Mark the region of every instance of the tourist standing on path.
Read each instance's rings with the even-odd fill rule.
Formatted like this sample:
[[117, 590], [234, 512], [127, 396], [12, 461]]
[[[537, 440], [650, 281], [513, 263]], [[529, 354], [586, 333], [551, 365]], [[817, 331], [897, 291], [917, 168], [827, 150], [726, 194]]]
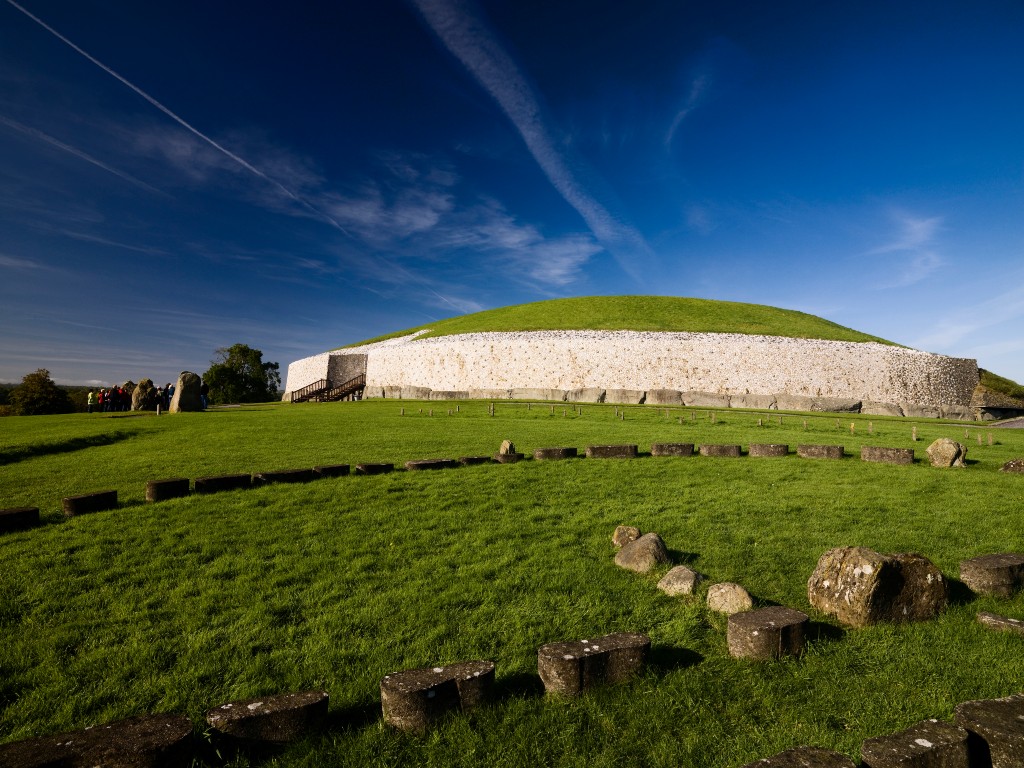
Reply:
[[92, 414], [93, 410], [94, 402], [94, 393], [91, 389], [88, 393], [87, 402], [87, 410], [88, 414]]

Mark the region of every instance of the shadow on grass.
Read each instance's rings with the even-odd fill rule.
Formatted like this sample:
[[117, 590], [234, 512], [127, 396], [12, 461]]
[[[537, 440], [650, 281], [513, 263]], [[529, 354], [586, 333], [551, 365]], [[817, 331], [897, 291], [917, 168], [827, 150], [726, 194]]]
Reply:
[[648, 656], [648, 667], [660, 674], [695, 666], [704, 660], [704, 655], [687, 648], [672, 646], [660, 646], [652, 646]]
[[950, 606], [961, 606], [976, 601], [976, 594], [965, 584], [962, 581], [946, 576], [947, 588], [947, 601]]
[[118, 431], [109, 434], [74, 438], [58, 442], [27, 446], [0, 451], [0, 466], [12, 464], [25, 460], [36, 457], [74, 452], [90, 448], [111, 445], [131, 437], [133, 433]]
[[491, 697], [493, 701], [500, 701], [509, 698], [530, 698], [543, 696], [545, 692], [544, 686], [538, 674], [518, 673], [495, 680]]
[[805, 635], [805, 639], [810, 642], [818, 643], [839, 641], [845, 638], [847, 630], [841, 627], [825, 622], [809, 621], [806, 628]]

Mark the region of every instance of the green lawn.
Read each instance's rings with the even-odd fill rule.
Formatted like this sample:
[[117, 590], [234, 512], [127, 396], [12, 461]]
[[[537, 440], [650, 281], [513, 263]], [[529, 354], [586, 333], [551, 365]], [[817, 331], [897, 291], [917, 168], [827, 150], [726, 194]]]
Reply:
[[[1024, 597], [971, 599], [961, 593], [942, 617], [926, 623], [844, 630], [808, 607], [805, 584], [821, 552], [840, 544], [923, 553], [954, 579], [961, 559], [992, 552], [1024, 551], [1024, 477], [999, 473], [1002, 462], [1024, 455], [1024, 432], [969, 425], [857, 416], [790, 415], [721, 411], [637, 407], [583, 406], [498, 402], [492, 418], [485, 403], [370, 402], [255, 406], [200, 413], [125, 418], [80, 415], [0, 419], [0, 507], [40, 506], [45, 525], [0, 538], [0, 743], [155, 711], [186, 713], [201, 733], [204, 710], [228, 700], [322, 686], [332, 694], [329, 729], [277, 756], [275, 765], [685, 766], [731, 768], [798, 744], [816, 744], [857, 756], [862, 739], [897, 731], [927, 717], [948, 718], [957, 702], [1024, 691], [1023, 638], [986, 631], [973, 618], [982, 609], [1024, 619]], [[646, 452], [652, 442], [844, 444], [845, 460], [665, 458], [536, 462], [327, 480], [144, 504], [144, 484], [148, 479], [493, 453], [506, 437], [528, 453], [535, 447], [635, 442]], [[654, 587], [663, 571], [645, 577], [615, 567], [610, 533], [623, 522], [661, 533], [675, 558], [720, 581], [738, 581], [763, 605], [779, 603], [811, 613], [811, 638], [803, 658], [765, 664], [736, 661], [727, 656], [724, 617], [708, 612], [697, 598], [668, 598]], [[497, 701], [470, 715], [453, 717], [423, 738], [394, 732], [379, 720], [379, 680], [390, 671], [485, 657], [497, 662]], [[638, 681], [573, 700], [547, 700], [535, 674], [539, 644], [628, 630], [653, 638], [652, 664]], [[117, 488], [121, 509], [64, 520], [59, 513], [63, 495]], [[924, 463], [924, 448], [940, 435], [967, 442], [969, 468], [939, 471]], [[857, 458], [862, 444], [914, 447], [919, 462], [907, 468], [865, 463]]]

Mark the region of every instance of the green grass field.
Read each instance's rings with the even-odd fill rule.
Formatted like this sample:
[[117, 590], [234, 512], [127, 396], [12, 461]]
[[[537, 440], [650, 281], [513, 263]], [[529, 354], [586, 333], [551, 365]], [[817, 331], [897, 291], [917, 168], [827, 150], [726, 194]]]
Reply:
[[499, 308], [441, 320], [358, 343], [363, 344], [406, 335], [418, 330], [429, 329], [423, 338], [477, 332], [559, 330], [617, 330], [733, 333], [893, 344], [883, 339], [865, 334], [810, 314], [763, 305], [690, 298], [659, 296], [602, 296], [557, 299]]
[[[620, 420], [614, 406], [499, 403], [492, 418], [485, 403], [368, 402], [255, 406], [176, 415], [27, 417], [0, 419], [0, 507], [40, 506], [45, 525], [0, 537], [0, 743], [150, 712], [187, 713], [201, 734], [205, 709], [230, 700], [323, 686], [332, 696], [329, 728], [281, 753], [270, 764], [313, 766], [682, 766], [730, 768], [802, 743], [832, 748], [857, 758], [862, 739], [897, 731], [927, 717], [948, 718], [958, 702], [1024, 691], [1023, 638], [988, 631], [974, 621], [980, 609], [1024, 619], [1024, 597], [973, 599], [957, 588], [948, 611], [930, 622], [846, 630], [808, 607], [805, 585], [819, 556], [831, 546], [864, 545], [884, 552], [919, 551], [955, 580], [960, 560], [986, 553], [1024, 550], [1024, 478], [997, 471], [1006, 460], [1024, 455], [1024, 432], [973, 425], [860, 416], [788, 415], [719, 410], [713, 424], [705, 410], [626, 407]], [[505, 437], [527, 452], [539, 447], [651, 442], [843, 444], [848, 457], [841, 461], [640, 457], [629, 461], [582, 459], [333, 479], [145, 504], [146, 480], [372, 461], [391, 461], [494, 453]], [[654, 587], [665, 569], [645, 577], [614, 566], [611, 533], [623, 522], [662, 534], [674, 557], [719, 581], [739, 581], [764, 605], [779, 603], [806, 611], [814, 622], [805, 656], [768, 664], [735, 661], [727, 654], [724, 617], [708, 612], [699, 598], [668, 598]], [[475, 658], [497, 661], [497, 700], [472, 714], [452, 717], [425, 737], [397, 733], [379, 720], [379, 681], [388, 672]], [[615, 632], [644, 631], [653, 641], [651, 664], [637, 681], [573, 700], [546, 699], [536, 675], [537, 646]], [[112, 488], [120, 492], [120, 509], [63, 520], [62, 496]], [[967, 443], [969, 468], [943, 471], [926, 465], [924, 448], [938, 436]], [[918, 462], [904, 467], [864, 463], [857, 458], [863, 444], [915, 448]]]

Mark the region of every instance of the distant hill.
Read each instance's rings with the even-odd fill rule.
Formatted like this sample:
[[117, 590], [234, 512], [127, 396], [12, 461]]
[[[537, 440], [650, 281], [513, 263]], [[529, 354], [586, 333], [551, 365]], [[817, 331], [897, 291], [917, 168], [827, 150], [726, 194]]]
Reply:
[[895, 343], [857, 331], [807, 313], [762, 305], [691, 298], [655, 296], [600, 296], [557, 299], [499, 308], [437, 321], [345, 346], [351, 347], [406, 335], [428, 328], [423, 338], [480, 332], [515, 332], [549, 330], [617, 330], [679, 332], [730, 333], [857, 342]]

